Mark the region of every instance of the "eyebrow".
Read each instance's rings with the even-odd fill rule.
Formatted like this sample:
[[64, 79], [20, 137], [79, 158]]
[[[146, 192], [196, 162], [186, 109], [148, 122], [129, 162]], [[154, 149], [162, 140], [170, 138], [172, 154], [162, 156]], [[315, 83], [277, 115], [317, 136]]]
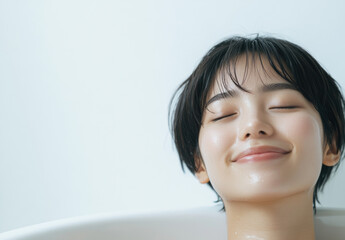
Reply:
[[[264, 85], [260, 88], [259, 92], [263, 92], [262, 93], [275, 91], [288, 89], [292, 90], [296, 90], [296, 88], [292, 85], [288, 83], [275, 83], [271, 84]], [[212, 103], [219, 100], [224, 99], [235, 97], [236, 97], [239, 95], [239, 91], [233, 90], [228, 90], [228, 91], [217, 94], [207, 101], [206, 106], [206, 107]]]

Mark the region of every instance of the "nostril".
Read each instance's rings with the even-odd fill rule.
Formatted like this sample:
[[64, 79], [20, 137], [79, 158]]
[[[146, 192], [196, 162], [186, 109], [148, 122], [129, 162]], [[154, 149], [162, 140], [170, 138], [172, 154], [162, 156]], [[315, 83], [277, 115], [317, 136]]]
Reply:
[[239, 131], [239, 138], [243, 140], [246, 139], [256, 138], [265, 137], [271, 136], [273, 134], [274, 130], [271, 124], [268, 122], [256, 120], [255, 119], [252, 121], [246, 122], [242, 127], [242, 125], [239, 127], [243, 128]]
[[[259, 134], [253, 134], [256, 135], [267, 135], [265, 131], [260, 130], [258, 133]], [[247, 133], [245, 136], [245, 138], [249, 138], [252, 134], [251, 133]]]

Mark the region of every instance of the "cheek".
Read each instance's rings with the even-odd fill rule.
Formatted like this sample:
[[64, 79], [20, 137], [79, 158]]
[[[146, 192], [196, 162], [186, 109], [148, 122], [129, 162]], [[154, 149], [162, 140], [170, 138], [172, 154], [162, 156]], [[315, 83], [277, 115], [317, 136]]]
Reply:
[[307, 185], [316, 181], [319, 175], [322, 166], [323, 150], [323, 135], [322, 124], [320, 119], [318, 115], [309, 114], [305, 113], [301, 113], [293, 119], [286, 119], [286, 122], [283, 124], [286, 137], [291, 140], [291, 142], [294, 146], [294, 150], [296, 158], [291, 163], [294, 169], [296, 169], [295, 175], [295, 179], [299, 181], [302, 186], [304, 181]]
[[[296, 115], [293, 119], [286, 118], [282, 124], [284, 130], [287, 134], [292, 140], [292, 141], [296, 141], [296, 144], [303, 141], [303, 145], [309, 143], [315, 147], [322, 146], [322, 126], [320, 118], [311, 114], [301, 113]], [[296, 147], [301, 146], [298, 144]]]
[[205, 128], [201, 128], [199, 136], [199, 145], [202, 158], [204, 162], [209, 173], [214, 167], [215, 169], [217, 165], [222, 164], [227, 160], [230, 148], [234, 144], [236, 136], [234, 129], [227, 127], [218, 125], [220, 126], [209, 126]]

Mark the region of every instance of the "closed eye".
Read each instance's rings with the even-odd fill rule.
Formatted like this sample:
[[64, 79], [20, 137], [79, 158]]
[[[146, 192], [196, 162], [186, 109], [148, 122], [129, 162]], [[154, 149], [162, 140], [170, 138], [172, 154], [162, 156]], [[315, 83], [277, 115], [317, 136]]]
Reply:
[[278, 106], [274, 107], [269, 108], [271, 109], [294, 109], [299, 107], [296, 106]]
[[237, 113], [232, 113], [227, 115], [225, 115], [214, 119], [211, 121], [215, 122], [225, 118], [230, 117], [236, 114]]

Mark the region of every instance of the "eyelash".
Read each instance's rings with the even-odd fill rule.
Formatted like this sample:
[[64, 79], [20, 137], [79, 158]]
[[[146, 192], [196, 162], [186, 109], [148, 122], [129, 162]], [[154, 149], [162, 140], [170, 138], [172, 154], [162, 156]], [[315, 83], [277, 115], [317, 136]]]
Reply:
[[293, 109], [298, 107], [296, 106], [279, 106], [275, 107], [271, 107], [270, 109]]
[[236, 114], [237, 113], [233, 113], [231, 114], [225, 115], [212, 120], [214, 122], [218, 121], [224, 118], [230, 117]]
[[[270, 109], [294, 109], [298, 107], [296, 106], [279, 106], [275, 107], [271, 107]], [[230, 117], [236, 114], [237, 113], [233, 113], [231, 114], [225, 115], [212, 120], [214, 122], [218, 121], [224, 118]]]

